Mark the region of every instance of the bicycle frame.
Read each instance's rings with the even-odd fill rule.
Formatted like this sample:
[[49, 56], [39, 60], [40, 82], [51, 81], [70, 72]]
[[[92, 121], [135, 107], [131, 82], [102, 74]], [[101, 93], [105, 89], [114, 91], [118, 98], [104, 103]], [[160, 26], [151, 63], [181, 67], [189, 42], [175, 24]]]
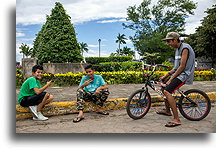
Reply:
[[[149, 87], [153, 90], [157, 92], [161, 97], [165, 99], [166, 97], [161, 90], [161, 89], [156, 88], [154, 85], [155, 84], [159, 85], [160, 86], [162, 87], [160, 88], [165, 88], [166, 84], [153, 80], [150, 80], [150, 77], [154, 74], [156, 67], [158, 67], [159, 66], [168, 68], [168, 66], [160, 64], [153, 65], [143, 64], [142, 62], [142, 71], [144, 76], [147, 76], [147, 79], [144, 86], [143, 85], [142, 89], [145, 89], [145, 93], [149, 93], [148, 91], [148, 87]], [[186, 99], [192, 103], [196, 104], [196, 103], [186, 96], [183, 91], [182, 91], [178, 88], [176, 91], [181, 95], [186, 98]], [[150, 74], [144, 73], [144, 65], [146, 65], [152, 67], [153, 67], [153, 69]]]

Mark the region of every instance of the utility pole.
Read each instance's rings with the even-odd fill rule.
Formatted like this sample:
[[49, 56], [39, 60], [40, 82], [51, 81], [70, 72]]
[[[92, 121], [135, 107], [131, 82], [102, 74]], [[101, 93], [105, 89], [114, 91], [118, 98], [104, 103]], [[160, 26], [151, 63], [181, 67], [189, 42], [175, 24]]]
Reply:
[[100, 56], [100, 45], [101, 39], [98, 40], [99, 44], [99, 58]]

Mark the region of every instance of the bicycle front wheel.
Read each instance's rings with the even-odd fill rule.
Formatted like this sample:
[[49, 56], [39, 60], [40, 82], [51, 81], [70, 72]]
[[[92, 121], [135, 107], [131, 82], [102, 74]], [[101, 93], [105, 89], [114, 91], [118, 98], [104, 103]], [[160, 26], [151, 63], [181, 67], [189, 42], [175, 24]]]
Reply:
[[151, 104], [151, 98], [149, 94], [150, 93], [145, 93], [145, 90], [144, 89], [140, 89], [138, 90], [131, 94], [131, 95], [128, 99], [126, 107], [127, 113], [131, 118], [137, 120], [135, 119], [140, 119], [144, 117], [148, 112], [150, 108]]
[[183, 116], [187, 119], [193, 121], [198, 121], [203, 119], [209, 114], [211, 107], [211, 103], [209, 98], [207, 94], [204, 92], [200, 90], [194, 89], [192, 89], [187, 91], [183, 94], [187, 95], [187, 98], [186, 98], [182, 96], [181, 97], [179, 100], [179, 110], [182, 115]]

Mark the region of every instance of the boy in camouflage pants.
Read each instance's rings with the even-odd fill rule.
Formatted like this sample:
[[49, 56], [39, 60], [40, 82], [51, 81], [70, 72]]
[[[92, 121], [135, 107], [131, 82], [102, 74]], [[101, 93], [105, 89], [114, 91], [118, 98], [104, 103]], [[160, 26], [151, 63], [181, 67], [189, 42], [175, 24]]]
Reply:
[[85, 101], [92, 102], [96, 104], [97, 106], [96, 112], [103, 115], [108, 115], [110, 114], [106, 111], [102, 110], [102, 107], [104, 103], [108, 97], [109, 94], [108, 87], [103, 78], [99, 75], [94, 74], [95, 70], [92, 66], [93, 65], [87, 65], [85, 68], [86, 73], [87, 75], [83, 77], [79, 85], [77, 92], [77, 108], [79, 111], [79, 115], [72, 121], [75, 122], [79, 122], [84, 119], [84, 112], [83, 114], [84, 105]]

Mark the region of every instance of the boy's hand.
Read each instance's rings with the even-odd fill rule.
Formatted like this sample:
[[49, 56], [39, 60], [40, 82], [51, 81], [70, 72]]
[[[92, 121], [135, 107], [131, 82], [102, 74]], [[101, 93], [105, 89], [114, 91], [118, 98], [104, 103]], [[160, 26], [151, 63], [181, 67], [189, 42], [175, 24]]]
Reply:
[[84, 82], [83, 84], [84, 86], [88, 86], [93, 80], [91, 79], [89, 80]]
[[97, 89], [94, 93], [94, 95], [98, 95], [100, 93], [100, 89], [98, 87]]
[[52, 81], [48, 81], [47, 84], [49, 87], [52, 83]]

